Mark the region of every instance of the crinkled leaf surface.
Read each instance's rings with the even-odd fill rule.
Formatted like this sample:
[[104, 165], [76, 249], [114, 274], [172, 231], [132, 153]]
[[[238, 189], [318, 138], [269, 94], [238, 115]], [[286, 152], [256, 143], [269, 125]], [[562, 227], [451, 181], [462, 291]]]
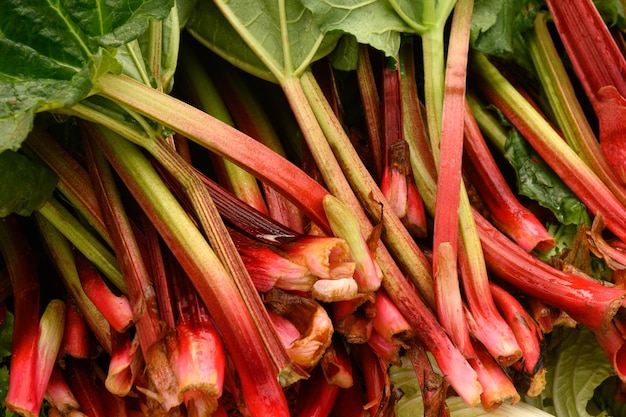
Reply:
[[337, 0], [333, 1], [307, 0], [302, 0], [304, 5], [313, 12], [315, 21], [324, 32], [329, 33], [337, 32], [351, 34], [361, 43], [368, 44], [377, 49], [383, 51], [388, 57], [395, 57], [399, 49], [401, 34], [413, 32], [412, 28], [395, 12], [388, 0]]
[[521, 43], [521, 35], [526, 31], [532, 28], [537, 9], [537, 1], [529, 0], [475, 0], [471, 29], [471, 44], [473, 48], [486, 54], [506, 58], [514, 58], [518, 60], [520, 55], [526, 55], [524, 47]]
[[564, 329], [563, 337], [555, 351], [551, 352], [547, 355], [547, 371], [546, 376], [547, 386], [540, 396], [545, 410], [561, 417], [591, 417], [586, 408], [588, 403], [594, 395], [594, 390], [605, 380], [615, 373], [604, 352], [597, 342], [593, 334], [588, 329], [582, 328], [575, 329]]
[[115, 48], [139, 36], [146, 28], [150, 19], [161, 19], [168, 15], [174, 0], [83, 0], [67, 2], [38, 0], [0, 0], [0, 54], [3, 58], [0, 63], [0, 152], [6, 149], [17, 149], [32, 126], [32, 119], [36, 112], [72, 105], [90, 93], [98, 75], [116, 68], [116, 63], [112, 56]]
[[[313, 14], [297, 0], [237, 0], [233, 1], [215, 0], [216, 8], [207, 2], [199, 2], [195, 13], [191, 17], [187, 25], [190, 32], [204, 44], [237, 66], [269, 80], [268, 70], [277, 81], [285, 78], [301, 75], [313, 61], [329, 53], [334, 47], [338, 37], [326, 37], [313, 19]], [[230, 29], [224, 25], [224, 16], [230, 25]]]
[[564, 224], [590, 224], [587, 208], [567, 186], [563, 181], [540, 157], [514, 128], [509, 133], [505, 147], [505, 156], [514, 168], [516, 172], [518, 189], [519, 193], [536, 201], [541, 205], [551, 210], [558, 220]]
[[52, 194], [57, 185], [57, 178], [55, 174], [41, 163], [35, 162], [22, 154], [10, 150], [0, 153], [0, 219], [12, 213], [27, 216], [45, 204]]

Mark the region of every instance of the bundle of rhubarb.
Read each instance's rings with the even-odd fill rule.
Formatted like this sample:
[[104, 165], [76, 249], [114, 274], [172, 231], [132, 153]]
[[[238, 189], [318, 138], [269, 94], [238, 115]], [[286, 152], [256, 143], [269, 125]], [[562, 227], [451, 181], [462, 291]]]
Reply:
[[0, 81], [0, 414], [28, 416], [355, 416], [554, 415], [558, 416], [621, 415], [626, 409], [626, 253], [626, 134], [621, 119], [626, 113], [625, 15], [621, 1], [458, 0], [292, 1], [96, 0], [54, 3], [41, 0], [1, 0]]

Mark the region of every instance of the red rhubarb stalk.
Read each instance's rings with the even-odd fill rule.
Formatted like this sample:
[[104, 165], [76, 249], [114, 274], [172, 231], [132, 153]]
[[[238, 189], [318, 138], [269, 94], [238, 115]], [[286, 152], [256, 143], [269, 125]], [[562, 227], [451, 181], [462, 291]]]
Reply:
[[78, 303], [72, 296], [68, 296], [66, 303], [67, 307], [66, 314], [66, 320], [61, 351], [64, 355], [68, 355], [77, 358], [88, 358], [90, 354], [92, 335], [86, 322], [79, 309]]
[[370, 48], [365, 45], [361, 45], [359, 49], [356, 73], [361, 101], [363, 104], [364, 115], [366, 123], [369, 141], [371, 147], [373, 170], [377, 178], [381, 177], [383, 170], [383, 164], [384, 160], [381, 143], [382, 135], [382, 125], [380, 111], [380, 101], [370, 57]]
[[330, 383], [345, 389], [352, 387], [354, 383], [352, 360], [342, 339], [334, 338], [332, 343], [327, 348], [320, 362], [320, 364], [326, 379]]
[[622, 240], [626, 240], [626, 210], [608, 188], [563, 140], [562, 138], [551, 126], [517, 91], [498, 71], [483, 54], [473, 54], [473, 60], [474, 78], [489, 101], [498, 107], [512, 124], [516, 127], [538, 153], [565, 183], [581, 200], [594, 215], [600, 213], [609, 229]]
[[258, 332], [256, 325], [235, 284], [199, 230], [162, 182], [154, 181], [158, 176], [150, 164], [142, 155], [136, 147], [119, 137], [103, 131], [97, 140], [113, 166], [144, 210], [193, 283], [205, 304], [224, 340], [227, 349], [232, 357], [240, 377], [245, 400], [249, 411], [254, 415], [270, 416], [288, 414], [285, 398], [276, 376], [275, 370]]
[[564, 311], [579, 323], [592, 327], [607, 326], [622, 304], [626, 292], [622, 289], [604, 286], [599, 282], [586, 277], [558, 270], [529, 254], [505, 236], [479, 214], [475, 212], [474, 216], [479, 230], [482, 245], [488, 267], [493, 273], [524, 293], [541, 301]]
[[40, 289], [32, 253], [28, 242], [17, 217], [11, 215], [0, 220], [0, 250], [11, 279], [15, 307], [14, 312], [14, 328], [12, 344], [12, 353], [9, 373], [11, 377], [6, 400], [7, 409], [25, 416], [38, 416], [41, 404], [37, 399], [37, 395], [39, 382], [37, 378], [39, 371], [37, 359], [39, 324], [39, 311]]
[[531, 316], [514, 296], [496, 284], [490, 282], [490, 288], [497, 306], [507, 321], [514, 331], [523, 352], [523, 358], [524, 370], [530, 374], [534, 374], [542, 364], [543, 358], [543, 354], [541, 345], [543, 338], [543, 334]]
[[180, 389], [183, 393], [188, 410], [193, 410], [193, 416], [210, 415], [217, 407], [218, 400], [221, 396], [223, 391], [225, 360], [225, 350], [218, 331], [213, 324], [206, 308], [202, 303], [185, 275], [177, 275], [175, 281], [175, 290], [178, 315], [178, 322], [176, 328], [176, 335], [177, 347], [172, 361], [179, 384]]
[[395, 69], [384, 67], [383, 72], [382, 88], [383, 102], [383, 143], [385, 159], [385, 163], [381, 180], [381, 191], [388, 201], [391, 208], [411, 234], [419, 238], [425, 237], [427, 232], [426, 218], [423, 204], [413, 180], [409, 158], [409, 148], [404, 139], [404, 132], [402, 120], [403, 116], [400, 82], [400, 68]]
[[[534, 30], [529, 33], [527, 40], [529, 51], [540, 80], [544, 89], [555, 119], [569, 144], [607, 185], [622, 203], [626, 205], [626, 184], [620, 179], [609, 165], [597, 137], [583, 109], [565, 66], [561, 60], [560, 53], [555, 44], [548, 23], [549, 13], [538, 13], [534, 22]], [[610, 114], [607, 108], [607, 112], [601, 111], [603, 117]], [[598, 104], [605, 105], [607, 101], [603, 100]], [[572, 30], [586, 30], [583, 28], [572, 28]], [[616, 107], [616, 112], [621, 111]], [[601, 125], [606, 122], [601, 120]]]
[[92, 302], [101, 312], [114, 329], [119, 332], [123, 332], [133, 325], [133, 312], [130, 302], [126, 296], [114, 294], [93, 264], [77, 251], [75, 255], [76, 261], [76, 267], [84, 291], [87, 296]]
[[295, 415], [303, 417], [327, 417], [332, 410], [339, 392], [340, 388], [339, 386], [329, 383], [326, 379], [320, 367], [316, 367], [309, 378], [300, 382], [296, 404]]
[[626, 381], [626, 347], [624, 337], [623, 335], [614, 323], [611, 323], [608, 328], [592, 329], [596, 339], [606, 354], [614, 370], [621, 381]]
[[623, 117], [626, 113], [626, 77], [626, 60], [612, 36], [593, 2], [589, 0], [585, 0], [572, 5], [568, 2], [548, 1], [547, 3], [560, 37], [571, 61], [574, 69], [593, 107], [599, 121], [599, 139], [604, 155], [617, 176], [626, 181], [626, 137], [621, 128]]
[[546, 251], [553, 247], [556, 243], [554, 239], [532, 212], [522, 205], [513, 193], [498, 167], [485, 142], [479, 127], [472, 114], [470, 107], [466, 103], [465, 112], [465, 153], [469, 161], [466, 167], [473, 186], [477, 189], [483, 201], [489, 209], [492, 223], [515, 241], [523, 248], [529, 252], [536, 248], [542, 251]]
[[470, 359], [470, 363], [477, 371], [479, 380], [484, 390], [481, 396], [481, 402], [485, 411], [495, 411], [502, 403], [507, 402], [514, 404], [520, 400], [520, 396], [512, 382], [502, 369], [482, 346], [476, 344], [474, 349], [476, 353], [476, 357]]
[[78, 360], [73, 359], [66, 362], [65, 377], [74, 395], [78, 401], [82, 412], [91, 417], [106, 417], [110, 416], [110, 409], [103, 402], [106, 397], [103, 393], [106, 389], [102, 383], [92, 373], [90, 366], [90, 361]]

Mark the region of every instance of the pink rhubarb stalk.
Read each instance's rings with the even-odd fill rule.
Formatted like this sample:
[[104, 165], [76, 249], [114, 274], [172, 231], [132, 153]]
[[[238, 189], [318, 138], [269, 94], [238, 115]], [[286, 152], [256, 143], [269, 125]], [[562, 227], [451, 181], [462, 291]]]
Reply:
[[68, 385], [58, 365], [53, 368], [48, 384], [45, 395], [45, 398], [48, 403], [59, 411], [61, 415], [66, 416], [71, 412], [80, 408], [80, 405]]
[[405, 340], [414, 336], [415, 330], [409, 324], [393, 302], [383, 290], [377, 291], [374, 305], [375, 313], [373, 320], [374, 329], [387, 341], [397, 343], [401, 340]]
[[439, 320], [462, 352], [468, 357], [473, 356], [469, 333], [463, 311], [458, 272], [459, 212], [461, 204], [460, 192], [466, 192], [462, 188], [461, 173], [463, 146], [464, 103], [469, 32], [473, 0], [456, 2], [451, 32], [445, 79], [441, 134], [431, 138], [431, 145], [437, 168], [437, 190], [434, 213], [433, 250], [433, 274], [435, 285], [436, 307]]
[[140, 351], [139, 342], [137, 335], [131, 336], [128, 332], [123, 334], [116, 334], [113, 336], [114, 342], [105, 383], [107, 390], [115, 395], [122, 397], [127, 395], [133, 387], [136, 377], [142, 374], [144, 365], [143, 358]]
[[65, 321], [65, 303], [57, 299], [53, 299], [48, 303], [40, 320], [39, 324], [37, 358], [37, 385], [35, 393], [35, 397], [37, 402], [41, 407], [48, 383], [56, 363], [63, 337], [63, 333]]

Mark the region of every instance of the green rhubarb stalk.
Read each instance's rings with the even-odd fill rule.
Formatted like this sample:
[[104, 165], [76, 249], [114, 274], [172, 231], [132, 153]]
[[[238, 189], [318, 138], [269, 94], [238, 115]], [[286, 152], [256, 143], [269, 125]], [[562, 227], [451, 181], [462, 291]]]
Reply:
[[571, 82], [550, 34], [547, 23], [548, 16], [544, 13], [538, 13], [534, 22], [534, 30], [529, 32], [527, 39], [528, 49], [541, 83], [558, 125], [570, 146], [609, 188], [622, 204], [626, 205], [626, 188], [610, 167], [604, 156], [597, 138], [590, 125], [577, 97]]
[[49, 166], [57, 175], [59, 179], [57, 188], [71, 204], [74, 210], [78, 211], [97, 232], [104, 241], [110, 245], [110, 241], [95, 194], [87, 172], [84, 167], [75, 160], [65, 148], [40, 126], [35, 125], [25, 144], [24, 151], [31, 150]]
[[75, 263], [75, 258], [71, 244], [52, 224], [39, 214], [35, 214], [40, 233], [45, 243], [52, 261], [67, 291], [75, 299], [81, 313], [99, 344], [109, 354], [112, 350], [111, 333], [111, 327], [102, 314], [84, 292], [78, 274]]
[[601, 214], [608, 228], [622, 240], [626, 239], [626, 211], [624, 207], [597, 175], [591, 170], [542, 116], [533, 107], [500, 73], [492, 63], [482, 54], [476, 53], [472, 56], [472, 65], [476, 81], [487, 98], [499, 108], [509, 120], [520, 132], [537, 152], [565, 183], [581, 200], [593, 214]]
[[156, 138], [154, 132], [140, 132], [132, 126], [118, 121], [92, 109], [88, 106], [80, 104], [75, 106], [74, 111], [82, 117], [93, 120], [108, 126], [119, 134], [146, 149], [169, 173], [176, 180], [191, 204], [203, 230], [207, 234], [209, 241], [220, 259], [225, 265], [231, 276], [237, 277], [236, 282], [249, 310], [254, 312], [253, 317], [257, 327], [263, 335], [263, 339], [285, 384], [301, 377], [302, 371], [296, 366], [291, 365], [288, 356], [277, 340], [275, 333], [271, 327], [259, 297], [218, 213], [209, 192], [195, 171], [163, 140]]
[[[285, 159], [241, 132], [196, 109], [172, 97], [159, 93], [126, 77], [107, 74], [99, 79], [100, 85], [103, 89], [101, 94], [124, 104], [128, 107], [151, 118], [215, 152], [244, 166], [258, 178], [271, 184], [287, 196], [298, 196], [299, 200], [292, 199], [316, 224], [329, 231], [321, 201], [328, 192], [294, 165]], [[227, 136], [228, 141], [221, 140]]]
[[52, 224], [82, 253], [91, 261], [95, 264], [100, 271], [122, 292], [126, 293], [126, 287], [117, 260], [110, 250], [96, 237], [74, 216], [59, 202], [55, 199], [51, 198], [37, 211]]
[[[188, 48], [182, 47], [180, 56], [182, 64], [179, 70], [181, 80], [180, 85], [188, 103], [197, 107], [214, 117], [231, 126], [236, 125], [218, 91], [216, 85], [203, 68], [195, 53]], [[267, 215], [267, 207], [255, 177], [232, 162], [223, 158], [213, 157], [213, 167], [216, 171], [218, 176], [231, 192], [251, 206]]]
[[[216, 80], [218, 89], [222, 92], [222, 96], [232, 115], [238, 129], [259, 141], [283, 157], [287, 157], [287, 153], [282, 144], [278, 134], [272, 125], [267, 113], [263, 108], [258, 98], [254, 95], [245, 79], [239, 72], [222, 65], [216, 65], [211, 68]], [[269, 185], [262, 183], [263, 192], [268, 211], [271, 217], [290, 228], [301, 233], [306, 229], [301, 211], [283, 195]], [[272, 109], [272, 114], [276, 110]]]
[[246, 404], [252, 415], [275, 416], [288, 415], [287, 404], [273, 365], [254, 321], [234, 281], [191, 219], [172, 195], [148, 161], [134, 145], [109, 131], [100, 128], [98, 136], [94, 137], [115, 169], [156, 228], [187, 274], [207, 307], [221, 334], [239, 375]]
[[[306, 72], [302, 77], [301, 81], [308, 98], [308, 103], [312, 108], [326, 134], [326, 139], [341, 162], [344, 169], [341, 175], [345, 175], [358, 194], [361, 205], [372, 219], [382, 219], [383, 225], [383, 239], [388, 249], [417, 286], [422, 297], [426, 299], [429, 304], [433, 301], [432, 278], [430, 272], [430, 266], [424, 255], [397, 216], [389, 210], [385, 210], [386, 200], [375, 181], [369, 173], [351, 144], [339, 120], [337, 119], [311, 73]], [[377, 255], [384, 273], [386, 262], [394, 262], [386, 258], [380, 244]], [[371, 228], [360, 220], [366, 234], [371, 233]], [[383, 206], [381, 217], [381, 202]], [[394, 268], [389, 266], [390, 271]]]

